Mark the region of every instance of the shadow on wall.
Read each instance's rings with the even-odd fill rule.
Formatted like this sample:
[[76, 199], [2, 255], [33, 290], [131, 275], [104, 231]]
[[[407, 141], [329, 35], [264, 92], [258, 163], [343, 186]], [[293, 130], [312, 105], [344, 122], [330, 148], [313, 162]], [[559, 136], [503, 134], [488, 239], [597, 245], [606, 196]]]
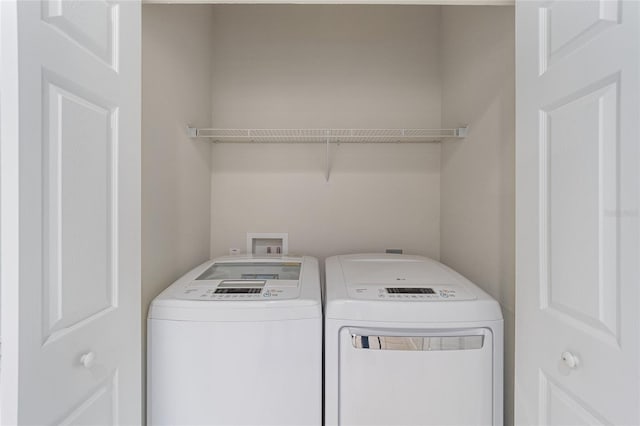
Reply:
[[470, 124], [469, 136], [463, 141], [450, 141], [442, 146], [441, 251], [442, 261], [455, 269], [483, 288], [501, 303], [505, 320], [505, 425], [513, 423], [514, 296], [515, 292], [515, 27], [515, 9], [511, 7], [442, 7], [443, 92], [443, 123], [445, 127]]

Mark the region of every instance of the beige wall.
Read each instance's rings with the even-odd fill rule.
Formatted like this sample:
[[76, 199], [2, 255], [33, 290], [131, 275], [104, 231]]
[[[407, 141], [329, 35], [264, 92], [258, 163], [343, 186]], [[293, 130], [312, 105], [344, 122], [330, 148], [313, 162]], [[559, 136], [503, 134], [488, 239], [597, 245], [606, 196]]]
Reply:
[[211, 6], [191, 6], [183, 7], [147, 5], [143, 7], [142, 68], [142, 159], [142, 298], [143, 330], [146, 330], [146, 319], [148, 304], [157, 294], [187, 270], [207, 259], [209, 255], [210, 153], [211, 148], [208, 142], [190, 140], [185, 134], [186, 123], [205, 125], [210, 121], [211, 29]]
[[505, 424], [513, 423], [514, 290], [514, 181], [515, 109], [514, 7], [442, 7], [443, 91], [443, 126], [470, 125], [470, 131], [466, 140], [445, 142], [442, 146], [441, 227], [441, 260], [481, 286], [501, 303], [505, 320], [506, 349], [505, 366]]
[[232, 6], [214, 6], [213, 39], [213, 98], [212, 125], [219, 127], [259, 128], [390, 127], [438, 126], [440, 122], [439, 25], [440, 7], [391, 6], [364, 6], [236, 5]]
[[[440, 7], [336, 6], [281, 6], [214, 6], [213, 45], [212, 124], [219, 127], [260, 128], [310, 127], [314, 128], [439, 127], [441, 98], [439, 34]], [[324, 180], [325, 148], [319, 145], [220, 145], [212, 149], [211, 251], [213, 256], [227, 254], [230, 247], [245, 249], [246, 232], [289, 232], [289, 251], [323, 257], [332, 254], [362, 251], [382, 251], [386, 248], [404, 248], [406, 252], [439, 257], [440, 145], [342, 145], [334, 148], [330, 183]]]
[[212, 201], [212, 250], [214, 256], [228, 254], [228, 247], [238, 247], [244, 251], [246, 232], [289, 232], [289, 252], [313, 255], [323, 258], [334, 254], [356, 252], [380, 252], [387, 248], [403, 248], [408, 253], [418, 253], [437, 258], [439, 254], [439, 145], [377, 145], [373, 146], [343, 145], [336, 149], [329, 184], [324, 180], [324, 147], [315, 145], [220, 145], [213, 148]]
[[204, 126], [210, 121], [211, 29], [211, 6], [198, 6], [144, 5], [143, 10], [143, 166], [142, 170], [143, 192], [143, 228], [143, 300], [146, 307], [153, 297], [183, 273], [209, 256], [210, 155], [211, 144], [203, 140], [194, 140], [187, 137], [185, 129], [187, 123]]

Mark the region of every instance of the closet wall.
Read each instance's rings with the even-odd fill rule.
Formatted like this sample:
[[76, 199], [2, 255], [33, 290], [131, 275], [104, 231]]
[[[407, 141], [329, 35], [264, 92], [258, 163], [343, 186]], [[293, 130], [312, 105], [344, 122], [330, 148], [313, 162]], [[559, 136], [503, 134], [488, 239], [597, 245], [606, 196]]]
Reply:
[[[211, 6], [196, 6], [180, 7], [164, 5], [145, 5], [143, 9], [142, 64], [142, 272], [142, 320], [145, 321], [149, 304], [156, 295], [186, 271], [209, 258], [210, 196], [211, 144], [205, 141], [194, 141], [186, 136], [186, 123], [203, 126], [209, 123], [211, 112], [211, 74], [212, 52], [210, 47], [212, 14]], [[142, 328], [146, 331], [146, 321]]]
[[514, 187], [515, 179], [514, 160], [515, 138], [515, 60], [514, 7], [442, 7], [442, 100], [442, 117], [444, 126], [456, 126], [468, 122], [470, 129], [467, 139], [442, 143], [441, 183], [441, 260], [482, 287], [501, 303], [505, 322], [505, 425], [513, 422], [514, 303], [515, 281], [514, 272], [515, 254], [514, 225], [515, 212]]
[[[439, 128], [441, 119], [440, 28], [440, 7], [338, 6], [307, 5], [231, 6], [215, 5], [213, 26], [212, 126], [227, 128], [391, 128], [414, 127]], [[245, 249], [246, 232], [289, 232], [289, 251], [324, 257], [334, 254], [402, 248], [407, 252], [439, 258], [440, 144], [390, 145], [333, 145], [330, 182], [325, 181], [325, 147], [321, 145], [264, 145], [218, 144], [212, 148], [211, 247], [213, 256], [228, 254], [230, 247]]]

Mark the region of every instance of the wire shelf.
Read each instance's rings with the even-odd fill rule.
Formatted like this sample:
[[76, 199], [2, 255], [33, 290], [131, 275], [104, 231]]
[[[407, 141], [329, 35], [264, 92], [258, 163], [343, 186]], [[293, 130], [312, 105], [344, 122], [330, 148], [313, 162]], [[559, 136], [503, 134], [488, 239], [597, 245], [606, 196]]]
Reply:
[[209, 138], [212, 142], [223, 143], [421, 143], [438, 142], [444, 139], [457, 138], [464, 138], [467, 133], [467, 127], [447, 129], [236, 129], [202, 128], [187, 127], [189, 136], [196, 138]]

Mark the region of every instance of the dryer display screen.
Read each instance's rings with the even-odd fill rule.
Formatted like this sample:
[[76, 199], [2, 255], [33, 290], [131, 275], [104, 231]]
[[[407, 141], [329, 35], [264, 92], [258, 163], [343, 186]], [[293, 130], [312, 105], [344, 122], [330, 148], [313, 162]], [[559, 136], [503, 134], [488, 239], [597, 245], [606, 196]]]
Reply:
[[435, 294], [435, 291], [431, 288], [386, 288], [387, 292], [391, 294]]

